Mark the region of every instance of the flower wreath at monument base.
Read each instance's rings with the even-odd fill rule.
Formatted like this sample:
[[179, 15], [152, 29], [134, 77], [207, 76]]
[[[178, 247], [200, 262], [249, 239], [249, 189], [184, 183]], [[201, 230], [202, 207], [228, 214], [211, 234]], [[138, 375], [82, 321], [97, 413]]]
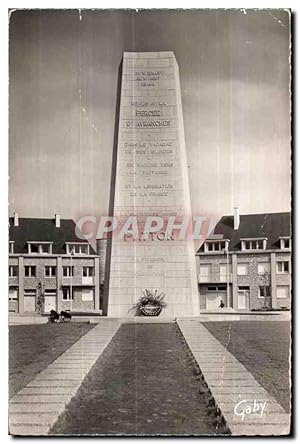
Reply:
[[153, 291], [146, 289], [143, 292], [143, 294], [132, 308], [132, 310], [135, 309], [144, 316], [157, 316], [161, 313], [162, 309], [166, 307], [167, 304], [164, 301], [165, 293], [163, 292], [159, 294], [157, 290]]

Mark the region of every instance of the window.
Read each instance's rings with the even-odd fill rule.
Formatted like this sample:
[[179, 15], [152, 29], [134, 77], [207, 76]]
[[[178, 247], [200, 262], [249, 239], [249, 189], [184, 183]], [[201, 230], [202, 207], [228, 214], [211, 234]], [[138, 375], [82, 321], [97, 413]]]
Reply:
[[266, 245], [267, 239], [265, 238], [263, 239], [241, 239], [241, 249], [244, 250], [249, 250], [266, 249]]
[[207, 291], [209, 292], [213, 291], [211, 292], [222, 291], [226, 291], [226, 286], [221, 285], [223, 286], [209, 286], [207, 287]]
[[261, 298], [271, 297], [271, 287], [269, 286], [260, 286], [259, 289], [259, 293], [258, 297]]
[[70, 288], [68, 287], [63, 287], [62, 292], [63, 292], [62, 299], [65, 300], [73, 300], [73, 291], [72, 293], [72, 297], [70, 297]]
[[220, 279], [222, 282], [226, 282], [227, 280], [227, 270], [228, 272], [228, 277], [230, 277], [232, 271], [231, 268], [231, 264], [220, 264]]
[[68, 243], [66, 244], [67, 250], [67, 254], [75, 254], [73, 255], [82, 254], [89, 254], [89, 244], [79, 243], [81, 244], [68, 244]]
[[28, 253], [31, 254], [52, 254], [52, 243], [48, 242], [28, 242]]
[[14, 265], [10, 266], [9, 267], [9, 277], [14, 277], [18, 276], [18, 266]]
[[248, 263], [240, 263], [238, 264], [237, 265], [237, 275], [248, 275], [249, 273], [249, 268]]
[[14, 241], [9, 241], [9, 254], [14, 254]]
[[263, 275], [270, 274], [270, 263], [258, 263], [258, 274]]
[[45, 277], [55, 277], [56, 275], [56, 267], [54, 266], [45, 266]]
[[207, 252], [219, 252], [225, 250], [226, 246], [226, 245], [225, 241], [209, 241], [205, 242], [205, 249], [203, 249]]
[[238, 291], [250, 291], [250, 287], [248, 286], [238, 286]]
[[283, 249], [289, 249], [290, 247], [290, 238], [280, 238], [280, 248]]
[[89, 277], [94, 276], [94, 267], [92, 266], [83, 266], [82, 273], [83, 271], [83, 277]]
[[25, 277], [35, 277], [36, 275], [36, 266], [27, 266], [23, 267], [25, 268]]
[[289, 273], [289, 261], [279, 261], [276, 263], [277, 267], [277, 273], [280, 274], [284, 274]]
[[220, 276], [226, 277], [227, 275], [227, 265], [225, 264], [220, 264]]
[[39, 245], [37, 244], [28, 244], [28, 252], [29, 254], [34, 253], [36, 253], [36, 255], [39, 251]]
[[39, 253], [42, 254], [50, 254], [51, 252], [51, 244], [40, 244], [39, 247]]
[[202, 264], [204, 265], [200, 265], [199, 278], [199, 282], [206, 282], [210, 279], [211, 269], [211, 264]]
[[63, 276], [65, 277], [69, 277], [74, 276], [74, 266], [63, 266]]
[[204, 265], [200, 265], [200, 276], [203, 276], [208, 277], [211, 271], [211, 264], [206, 264]]
[[277, 298], [283, 299], [284, 298], [288, 298], [289, 296], [289, 286], [277, 286], [276, 293]]
[[9, 301], [17, 301], [18, 299], [18, 288], [12, 287], [10, 287], [9, 290]]
[[82, 301], [93, 301], [94, 299], [94, 293], [93, 289], [82, 289]]
[[24, 290], [24, 296], [36, 296], [36, 290], [34, 289], [28, 289]]
[[44, 290], [44, 295], [47, 296], [56, 296], [56, 290], [54, 289], [46, 289], [48, 290]]

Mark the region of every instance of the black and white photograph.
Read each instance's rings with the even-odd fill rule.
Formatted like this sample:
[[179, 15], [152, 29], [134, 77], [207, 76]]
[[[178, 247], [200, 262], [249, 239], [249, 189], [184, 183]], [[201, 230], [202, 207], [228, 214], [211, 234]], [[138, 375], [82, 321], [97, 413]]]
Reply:
[[292, 261], [292, 10], [284, 9], [28, 9], [8, 9], [9, 126], [8, 171], [8, 295], [9, 359], [8, 434], [14, 436], [200, 437], [289, 436], [292, 430], [292, 314], [293, 308]]

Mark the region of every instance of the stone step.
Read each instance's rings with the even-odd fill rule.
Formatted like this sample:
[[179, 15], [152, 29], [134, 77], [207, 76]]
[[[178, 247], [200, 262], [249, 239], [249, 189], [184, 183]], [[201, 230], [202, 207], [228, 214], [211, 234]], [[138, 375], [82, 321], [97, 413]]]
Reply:
[[248, 387], [254, 387], [254, 388], [258, 386], [261, 387], [259, 383], [254, 379], [240, 380], [220, 380], [219, 378], [214, 380], [210, 380], [210, 386], [211, 388], [218, 387], [224, 387], [229, 388], [231, 387], [236, 388], [241, 387], [239, 388]]
[[245, 379], [246, 380], [250, 379], [254, 379], [253, 376], [248, 373], [244, 371], [235, 371], [227, 370], [229, 371], [221, 372], [223, 371], [217, 372], [204, 372], [204, 376], [207, 381], [207, 383], [210, 379], [214, 379], [218, 378], [226, 380], [226, 379], [230, 380], [232, 379], [241, 380]]
[[73, 388], [78, 387], [78, 382], [76, 381], [65, 379], [67, 380], [46, 380], [48, 379], [42, 380], [36, 380], [36, 379], [32, 381], [25, 387], [75, 387]]
[[224, 371], [246, 371], [246, 369], [239, 364], [237, 363], [225, 363], [219, 368], [216, 367], [216, 365], [208, 363], [201, 363], [201, 364], [200, 368], [203, 373], [207, 372], [209, 373], [212, 371], [219, 370], [223, 372]]
[[10, 424], [9, 429], [10, 434], [16, 436], [42, 436], [47, 435], [49, 430], [49, 426], [47, 425], [41, 426], [43, 425], [26, 425], [14, 424]]
[[275, 425], [279, 424], [290, 425], [290, 415], [286, 414], [278, 413], [273, 413], [271, 414], [263, 414], [263, 416], [258, 415], [254, 414], [245, 414], [244, 419], [242, 417], [235, 414], [229, 415], [225, 415], [225, 419], [231, 423], [229, 424], [236, 424], [234, 423], [245, 424], [252, 424], [263, 425], [261, 424], [270, 425]]
[[11, 404], [9, 407], [9, 414], [14, 413], [43, 413], [54, 412], [58, 415], [62, 412], [63, 412], [65, 408], [65, 404], [63, 403], [35, 403], [29, 404], [31, 403], [28, 403], [24, 404]]
[[13, 397], [10, 401], [11, 404], [18, 403], [55, 403], [55, 404], [59, 403], [63, 403], [65, 404], [68, 400], [69, 399], [65, 395], [61, 394], [59, 395], [55, 394], [51, 395], [21, 395], [17, 394], [17, 395]]
[[43, 374], [37, 375], [36, 380], [60, 380], [58, 381], [67, 380], [77, 382], [82, 380], [82, 374], [71, 374], [73, 375], [58, 373], [46, 373], [48, 374]]
[[79, 364], [83, 362], [88, 363], [92, 362], [98, 358], [96, 357], [95, 357], [87, 359], [86, 357], [82, 356], [79, 357], [77, 356], [68, 355], [60, 358], [54, 361], [53, 360], [53, 364], [58, 363], [62, 363], [75, 362]]
[[262, 425], [254, 424], [250, 425], [242, 424], [230, 424], [230, 428], [232, 435], [247, 436], [275, 436], [288, 435], [290, 432], [290, 425], [281, 424], [277, 425]]
[[208, 359], [210, 360], [214, 360], [220, 362], [221, 362], [224, 360], [231, 360], [235, 362], [238, 362], [233, 356], [228, 353], [219, 352], [219, 353], [206, 352], [202, 352], [191, 350], [196, 358], [199, 358], [200, 360], [207, 361]]
[[262, 388], [258, 383], [257, 385], [249, 386], [240, 386], [214, 387], [210, 387], [211, 390], [214, 395], [225, 394], [240, 394], [238, 395], [256, 394], [261, 397], [269, 395], [268, 394], [268, 392], [263, 389]]
[[87, 356], [92, 356], [97, 354], [103, 349], [102, 345], [101, 347], [95, 348], [81, 347], [77, 347], [69, 351], [69, 353], [84, 354], [82, 355], [89, 357]]
[[28, 413], [14, 413], [10, 414], [9, 419], [9, 423], [10, 425], [14, 424], [31, 425], [49, 425], [49, 426], [53, 424], [57, 417], [57, 416], [56, 412], [39, 413], [35, 413], [32, 412]]
[[18, 391], [18, 395], [49, 395], [47, 394], [53, 395], [58, 394], [58, 395], [62, 394], [62, 395], [66, 394], [71, 395], [75, 392], [76, 389], [72, 387], [26, 387], [19, 392]]
[[255, 394], [248, 393], [242, 396], [238, 394], [234, 393], [222, 394], [217, 394], [215, 395], [215, 399], [218, 405], [222, 408], [222, 404], [224, 403], [228, 404], [229, 403], [234, 406], [242, 400], [249, 403], [253, 403], [255, 399], [257, 402], [264, 403], [265, 401], [276, 404], [276, 402], [272, 396], [271, 396], [266, 392], [267, 393], [264, 397], [264, 395], [259, 396], [258, 394], [254, 393]]
[[45, 376], [52, 375], [56, 375], [63, 376], [67, 375], [71, 377], [75, 375], [75, 376], [80, 375], [84, 375], [88, 373], [87, 369], [80, 366], [79, 366], [75, 368], [60, 368], [55, 366], [50, 368], [49, 368], [41, 373], [41, 375]]
[[97, 359], [100, 353], [102, 353], [103, 350], [98, 351], [100, 352], [89, 354], [91, 353], [78, 353], [77, 351], [71, 352], [67, 352], [65, 356], [64, 355], [64, 359], [70, 358], [74, 359], [78, 358], [79, 359], [83, 359], [87, 361], [89, 360], [92, 361]]
[[90, 369], [90, 365], [88, 364], [71, 362], [69, 363], [56, 363], [52, 364], [47, 368], [50, 370], [65, 370], [63, 371], [80, 369], [84, 370], [88, 370]]
[[[285, 410], [276, 402], [274, 402], [276, 403], [268, 401], [266, 405], [264, 411], [264, 413], [269, 414], [286, 414]], [[228, 402], [217, 402], [218, 406], [226, 417], [234, 414], [234, 410], [236, 405], [236, 403]]]

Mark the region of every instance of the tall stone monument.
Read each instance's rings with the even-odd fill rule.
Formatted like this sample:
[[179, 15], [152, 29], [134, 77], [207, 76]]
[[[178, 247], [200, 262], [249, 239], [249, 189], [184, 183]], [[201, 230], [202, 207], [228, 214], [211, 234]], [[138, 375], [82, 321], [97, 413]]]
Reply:
[[[114, 215], [118, 220], [118, 228], [119, 236], [114, 235], [112, 240], [108, 306], [108, 316], [115, 317], [133, 316], [135, 312], [131, 308], [146, 289], [164, 292], [167, 306], [160, 315], [162, 317], [199, 315], [199, 307], [194, 248], [190, 229], [191, 217], [190, 196], [187, 167], [180, 86], [178, 66], [173, 52], [125, 52], [123, 58], [118, 141], [114, 206]], [[132, 234], [122, 236], [122, 227], [135, 228], [137, 219], [138, 235], [133, 229]], [[160, 228], [145, 238], [145, 224], [150, 222], [150, 229]], [[189, 227], [182, 239], [180, 228], [184, 226], [183, 221], [188, 221]], [[170, 234], [172, 220], [175, 225]]]

